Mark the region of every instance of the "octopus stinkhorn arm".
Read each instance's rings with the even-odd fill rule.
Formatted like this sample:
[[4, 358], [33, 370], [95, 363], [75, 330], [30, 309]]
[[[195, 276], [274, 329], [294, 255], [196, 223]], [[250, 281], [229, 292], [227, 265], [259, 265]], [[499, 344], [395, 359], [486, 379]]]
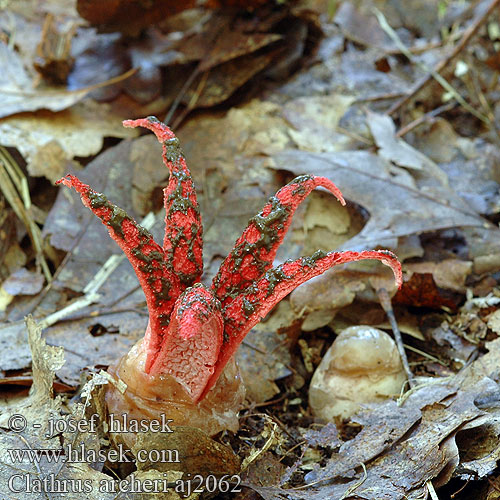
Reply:
[[195, 187], [178, 139], [168, 127], [154, 117], [150, 117], [143, 119], [123, 121], [123, 126], [133, 128], [140, 126], [148, 129], [155, 133], [158, 140], [162, 145], [164, 163], [170, 171], [169, 183], [164, 190], [164, 204], [166, 212], [165, 221], [165, 232], [163, 246], [165, 252], [167, 265], [186, 287], [200, 281], [203, 270], [202, 252], [203, 242], [202, 237], [203, 229]]
[[223, 309], [225, 324], [224, 333], [226, 339], [222, 346], [214, 373], [208, 384], [206, 392], [212, 387], [228, 361], [235, 352], [247, 333], [270, 312], [272, 308], [296, 288], [310, 279], [321, 274], [330, 268], [345, 263], [368, 259], [375, 259], [390, 267], [394, 274], [398, 287], [402, 285], [402, 277], [401, 266], [397, 258], [391, 251], [338, 252], [327, 253], [319, 251], [309, 257], [303, 257], [293, 261], [288, 261], [277, 267], [267, 271], [250, 286], [243, 291]]
[[83, 204], [89, 208], [107, 227], [110, 235], [125, 253], [137, 276], [145, 295], [150, 316], [146, 334], [147, 355], [146, 370], [147, 372], [160, 351], [176, 299], [183, 290], [180, 279], [169, 267], [166, 261], [164, 250], [154, 240], [152, 235], [144, 228], [138, 224], [120, 208], [113, 204], [102, 194], [95, 191], [72, 175], [68, 175], [55, 183], [61, 183], [76, 190], [80, 194]]
[[[344, 205], [342, 194], [329, 179], [308, 175], [299, 176], [277, 192], [250, 222], [224, 262], [209, 288], [199, 283], [202, 272], [202, 226], [195, 188], [177, 139], [168, 127], [153, 117], [124, 121], [126, 127], [144, 126], [154, 132], [163, 148], [163, 159], [170, 173], [169, 183], [164, 192], [165, 218], [166, 228], [163, 248], [154, 242], [152, 236], [120, 209], [72, 175], [57, 181], [80, 192], [83, 203], [99, 217], [130, 260], [145, 293], [150, 317], [144, 340], [133, 348], [118, 366], [116, 373], [122, 373], [138, 393], [133, 397], [136, 407], [157, 406], [158, 394], [177, 394], [176, 386], [170, 391], [156, 384], [166, 384], [168, 377], [184, 390], [184, 397], [208, 414], [205, 403], [221, 397], [224, 401], [218, 413], [226, 415], [228, 406], [235, 401], [228, 392], [237, 392], [233, 376], [221, 376], [225, 367], [249, 330], [257, 323], [281, 300], [299, 285], [336, 265], [363, 259], [376, 259], [392, 268], [397, 282], [401, 286], [401, 264], [391, 252], [381, 251], [316, 253], [312, 256], [286, 262], [276, 268], [272, 267], [277, 250], [290, 226], [292, 217], [300, 204], [316, 186], [327, 188]], [[209, 427], [211, 432], [222, 427], [218, 424]], [[122, 396], [115, 395], [110, 399], [119, 401]], [[196, 413], [201, 422], [205, 413]], [[226, 385], [217, 382], [227, 377]]]
[[316, 187], [321, 186], [330, 190], [344, 206], [345, 202], [340, 191], [331, 180], [323, 177], [308, 175], [304, 175], [296, 178], [277, 192], [256, 216], [252, 218], [241, 236], [236, 242], [233, 248], [221, 265], [219, 270], [212, 283], [212, 289], [221, 302], [223, 306], [227, 305], [266, 271], [271, 268], [277, 251], [290, 226], [293, 215], [300, 204]]

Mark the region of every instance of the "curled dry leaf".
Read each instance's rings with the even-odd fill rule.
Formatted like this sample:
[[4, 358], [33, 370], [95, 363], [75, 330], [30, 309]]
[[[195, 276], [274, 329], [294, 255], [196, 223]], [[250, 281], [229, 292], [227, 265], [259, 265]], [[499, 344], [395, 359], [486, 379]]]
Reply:
[[150, 25], [158, 22], [185, 9], [187, 9], [195, 5], [195, 1], [189, 0], [182, 2], [178, 2], [170, 0], [156, 0], [146, 3], [135, 0], [115, 0], [103, 3], [98, 0], [78, 0], [77, 5], [78, 14], [93, 25], [98, 26], [102, 29], [109, 32], [118, 31], [133, 35], [138, 35], [142, 29]]
[[116, 125], [117, 117], [111, 113], [108, 105], [87, 100], [73, 106], [69, 109], [55, 113], [47, 111], [39, 111], [35, 113], [17, 115], [0, 120], [0, 141], [3, 145], [16, 147], [27, 161], [29, 173], [33, 176], [44, 176], [51, 181], [57, 180], [67, 168], [67, 164], [75, 157], [86, 157], [94, 155], [100, 151], [105, 137], [113, 137], [126, 138], [137, 136], [137, 132], [124, 129]]
[[59, 88], [35, 88], [33, 80], [24, 67], [21, 59], [14, 49], [3, 42], [0, 42], [0, 67], [9, 69], [0, 73], [0, 98], [2, 101], [2, 105], [0, 109], [0, 118], [26, 111], [35, 111], [41, 109], [49, 109], [52, 111], [59, 111], [68, 108], [84, 98], [88, 93], [90, 89], [83, 89], [76, 91], [69, 91]]
[[3, 283], [4, 290], [11, 295], [35, 295], [41, 291], [44, 281], [43, 275], [39, 273], [29, 271], [25, 268], [21, 268], [10, 275]]
[[240, 462], [234, 453], [232, 449], [213, 440], [198, 428], [183, 426], [175, 426], [175, 431], [171, 433], [140, 433], [131, 452], [136, 453], [140, 450], [177, 450], [179, 458], [179, 463], [160, 463], [150, 460], [138, 462], [138, 470], [145, 471], [153, 469], [163, 472], [175, 470], [190, 473], [194, 471], [206, 477], [211, 474], [221, 476], [227, 474], [236, 474], [240, 468]]
[[448, 186], [448, 179], [444, 171], [430, 159], [422, 153], [411, 146], [406, 142], [395, 135], [396, 129], [395, 125], [390, 116], [369, 112], [367, 114], [367, 122], [375, 142], [379, 148], [378, 154], [383, 158], [393, 162], [399, 166], [417, 170], [425, 170], [444, 186]]
[[308, 153], [300, 151], [285, 151], [274, 156], [274, 168], [291, 171], [296, 174], [303, 173], [313, 173], [335, 177], [343, 187], [347, 198], [363, 206], [370, 213], [370, 219], [361, 232], [342, 246], [348, 248], [365, 248], [385, 244], [394, 248], [397, 244], [397, 238], [436, 229], [469, 226], [483, 228], [488, 223], [476, 213], [459, 197], [449, 187], [443, 186], [430, 176], [422, 187], [406, 172], [400, 168], [392, 166], [379, 156], [362, 151], [350, 151], [334, 153]]

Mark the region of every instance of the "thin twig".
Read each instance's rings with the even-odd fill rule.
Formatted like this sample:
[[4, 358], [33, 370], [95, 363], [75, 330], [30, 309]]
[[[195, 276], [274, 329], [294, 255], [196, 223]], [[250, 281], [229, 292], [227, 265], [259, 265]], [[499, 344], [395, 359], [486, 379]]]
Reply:
[[[488, 125], [491, 125], [490, 120], [467, 102], [452, 85], [435, 70], [421, 62], [416, 60], [415, 58], [403, 43], [397, 34], [388, 23], [384, 15], [375, 8], [375, 14], [381, 27], [401, 50], [406, 57], [414, 64], [426, 71], [448, 92], [453, 96], [460, 105], [470, 113]], [[387, 112], [391, 115], [392, 108]], [[495, 0], [495, 2], [500, 2], [500, 0]]]
[[[46, 317], [39, 322], [40, 328], [46, 328], [75, 312], [95, 302], [100, 298], [97, 292], [100, 288], [125, 258], [124, 254], [110, 256], [107, 260], [94, 276], [92, 280], [86, 285], [83, 291], [86, 294], [62, 309]], [[155, 221], [155, 214], [149, 213], [141, 222], [142, 226], [148, 229], [154, 225]]]
[[439, 74], [444, 68], [448, 66], [451, 62], [465, 47], [487, 19], [500, 4], [500, 0], [493, 0], [483, 14], [478, 16], [478, 18], [465, 30], [461, 39], [450, 54], [450, 55], [437, 64], [431, 74], [431, 72], [425, 77], [412, 89], [410, 93], [398, 101], [388, 110], [387, 114], [392, 115], [410, 100], [432, 80], [435, 74]]
[[430, 120], [442, 113], [451, 110], [455, 106], [455, 102], [449, 102], [445, 104], [426, 113], [408, 124], [400, 129], [396, 132], [396, 137], [402, 137], [421, 124]]
[[432, 500], [439, 500], [439, 499], [433, 486], [432, 482], [429, 479], [426, 483], [427, 488], [429, 493]]
[[405, 371], [407, 376], [410, 388], [414, 388], [415, 384], [414, 377], [409, 366], [400, 330], [397, 324], [389, 295], [385, 289], [381, 287], [378, 291], [379, 300], [389, 320], [402, 362]]
[[244, 459], [241, 465], [241, 472], [245, 471], [248, 466], [253, 462], [257, 460], [257, 458], [268, 450], [275, 440], [276, 433], [278, 426], [270, 417], [264, 414], [266, 419], [265, 426], [270, 432], [270, 436], [264, 445], [256, 451], [249, 456]]
[[361, 465], [363, 469], [363, 477], [353, 485], [346, 490], [339, 500], [342, 500], [348, 497], [360, 486], [364, 483], [367, 478], [367, 472], [366, 467], [363, 462]]
[[442, 365], [443, 366], [448, 366], [442, 361], [440, 359], [412, 346], [405, 344], [404, 345], [405, 349], [407, 349], [421, 355], [422, 356], [432, 361]]
[[23, 222], [35, 250], [37, 263], [41, 268], [47, 281], [50, 282], [52, 278], [48, 265], [43, 252], [43, 246], [40, 228], [34, 221], [31, 215], [31, 200], [26, 177], [5, 147], [0, 146], [0, 186], [3, 193], [8, 202], [19, 219]]
[[178, 128], [185, 118], [196, 106], [196, 104], [205, 89], [209, 74], [211, 70], [207, 70], [201, 73], [201, 77], [197, 87], [192, 96], [189, 102], [179, 115], [175, 121], [172, 125], [173, 130], [174, 129]]
[[169, 124], [171, 121], [175, 112], [180, 104], [185, 94], [189, 89], [189, 88], [199, 73], [198, 66], [197, 66], [186, 80], [175, 98], [172, 103], [169, 110], [164, 119], [165, 123]]
[[402, 406], [410, 396], [419, 390], [428, 387], [441, 384], [446, 384], [450, 382], [455, 379], [456, 375], [452, 375], [454, 376], [450, 376], [438, 378], [432, 378], [432, 379], [414, 386], [414, 387], [410, 389], [399, 397], [397, 401], [397, 406]]

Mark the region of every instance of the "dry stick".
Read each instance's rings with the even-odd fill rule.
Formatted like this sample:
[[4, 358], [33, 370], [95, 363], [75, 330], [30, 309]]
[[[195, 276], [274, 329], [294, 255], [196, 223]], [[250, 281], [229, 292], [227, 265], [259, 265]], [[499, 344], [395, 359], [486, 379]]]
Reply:
[[185, 118], [195, 107], [206, 86], [206, 85], [210, 71], [209, 69], [200, 74], [202, 75], [199, 83], [191, 99], [187, 105], [182, 111], [172, 125], [173, 130], [174, 129], [178, 128]]
[[388, 318], [391, 325], [403, 366], [407, 376], [410, 388], [414, 388], [415, 384], [414, 377], [409, 366], [401, 334], [398, 326], [396, 320], [392, 306], [391, 300], [387, 291], [383, 288], [378, 290], [379, 300]]
[[402, 137], [421, 124], [430, 120], [442, 113], [452, 109], [456, 105], [453, 101], [445, 104], [426, 113], [403, 127], [396, 133], [396, 137]]
[[[54, 324], [69, 315], [95, 302], [99, 299], [98, 291], [108, 278], [125, 258], [125, 254], [115, 254], [109, 257], [93, 278], [85, 287], [82, 291], [86, 294], [62, 309], [46, 317], [39, 322], [39, 326], [43, 329]], [[141, 222], [142, 227], [149, 229], [154, 225], [155, 219], [154, 214], [150, 212]]]
[[40, 229], [31, 216], [31, 199], [26, 178], [17, 164], [5, 147], [0, 146], [0, 186], [3, 193], [8, 202], [17, 216], [23, 223], [27, 231], [36, 253], [36, 258], [37, 262], [41, 267], [47, 281], [50, 282], [52, 278], [48, 265], [43, 252], [43, 243]]
[[181, 101], [185, 94], [189, 89], [191, 85], [199, 74], [199, 64], [186, 80], [175, 98], [172, 103], [169, 110], [164, 119], [164, 123], [170, 123], [172, 119], [174, 114], [181, 102]]
[[500, 5], [500, 0], [493, 0], [483, 14], [478, 17], [465, 31], [461, 39], [449, 56], [442, 60], [434, 69], [432, 73], [430, 73], [417, 84], [410, 93], [395, 103], [393, 105], [387, 112], [387, 114], [392, 115], [411, 99], [434, 78], [434, 74], [439, 74], [464, 48], [470, 41], [477, 32], [481, 26], [495, 9]]
[[30, 308], [29, 314], [33, 314], [36, 309], [40, 304], [51, 289], [55, 281], [66, 265], [69, 261], [72, 255], [74, 250], [78, 245], [86, 232], [93, 218], [92, 214], [89, 214], [87, 221], [83, 226], [73, 243], [71, 247], [66, 254], [52, 276], [52, 280], [48, 283], [37, 297]]
[[434, 488], [432, 483], [431, 480], [427, 480], [425, 484], [426, 484], [429, 494], [432, 500], [439, 500], [439, 499]]
[[458, 103], [471, 114], [489, 126], [491, 126], [490, 120], [468, 103], [452, 85], [436, 71], [425, 64], [416, 60], [403, 43], [395, 31], [391, 27], [382, 13], [376, 9], [373, 9], [381, 27], [397, 45], [405, 56], [414, 64], [431, 74], [432, 77], [448, 92], [449, 92]]

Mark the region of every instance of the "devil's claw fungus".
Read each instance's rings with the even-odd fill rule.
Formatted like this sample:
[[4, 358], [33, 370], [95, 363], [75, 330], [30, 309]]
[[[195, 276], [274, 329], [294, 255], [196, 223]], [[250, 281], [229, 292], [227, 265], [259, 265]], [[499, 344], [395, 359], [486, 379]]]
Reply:
[[401, 281], [401, 266], [395, 255], [387, 251], [341, 252], [317, 252], [311, 256], [288, 261], [272, 269], [272, 264], [279, 246], [289, 228], [294, 211], [314, 188], [321, 186], [331, 191], [341, 203], [345, 203], [338, 188], [327, 178], [308, 175], [299, 176], [277, 192], [252, 219], [222, 264], [210, 287], [201, 284], [202, 268], [202, 226], [195, 188], [178, 140], [168, 127], [153, 117], [123, 122], [126, 127], [142, 126], [154, 132], [163, 148], [163, 160], [170, 173], [168, 185], [164, 190], [165, 220], [166, 227], [163, 247], [156, 243], [150, 233], [139, 225], [121, 209], [71, 175], [57, 181], [77, 190], [84, 204], [107, 226], [110, 235], [122, 249], [132, 265], [144, 292], [149, 312], [149, 322], [143, 339], [115, 366], [110, 368], [110, 374], [126, 383], [127, 388], [123, 394], [114, 388], [108, 390], [107, 401], [110, 412], [114, 414], [127, 413], [134, 418], [154, 418], [163, 412], [178, 425], [195, 425], [212, 435], [223, 429], [238, 429], [237, 413], [243, 398], [243, 391], [232, 358], [246, 334], [281, 300], [299, 285], [333, 266], [363, 259], [376, 259], [391, 267], [399, 285]]
[[337, 337], [326, 353], [313, 375], [309, 389], [309, 404], [314, 415], [325, 420], [332, 420], [336, 417], [348, 418], [358, 411], [363, 403], [382, 401], [390, 397], [399, 395], [402, 387], [406, 380], [406, 376], [396, 344], [388, 334], [376, 328], [365, 326], [353, 326], [342, 331]]

